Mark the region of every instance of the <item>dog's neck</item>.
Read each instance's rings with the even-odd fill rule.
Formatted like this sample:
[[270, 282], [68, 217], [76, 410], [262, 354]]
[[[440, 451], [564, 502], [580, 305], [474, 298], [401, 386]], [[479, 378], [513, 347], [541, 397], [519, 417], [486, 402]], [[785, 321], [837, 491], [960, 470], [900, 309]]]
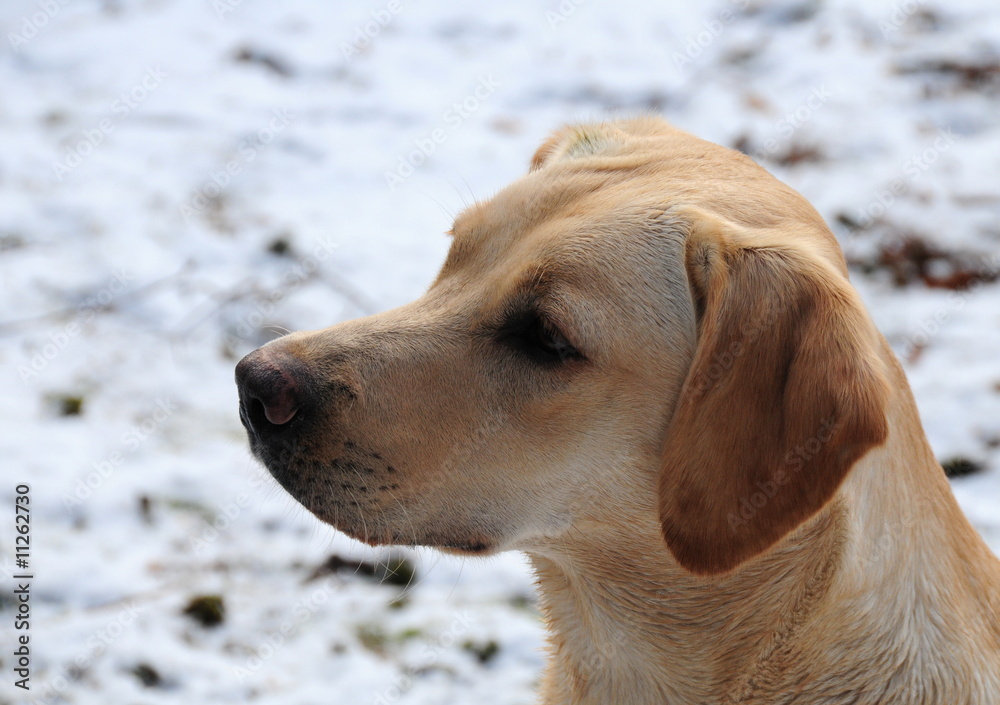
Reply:
[[[580, 528], [587, 538], [565, 540], [529, 554], [537, 574], [542, 610], [550, 629], [550, 659], [544, 703], [670, 703], [702, 705], [719, 702], [719, 692], [741, 690], [769, 671], [771, 658], [787, 647], [828, 590], [842, 553], [842, 511], [830, 510], [801, 528], [799, 544], [791, 543], [746, 571], [716, 580], [689, 575], [670, 558], [655, 522], [637, 532], [634, 523], [626, 532], [607, 524]], [[732, 674], [741, 674], [745, 684], [733, 678]]]
[[[828, 695], [841, 689], [844, 703], [1000, 703], [1000, 577], [988, 549], [962, 515], [922, 434], [912, 438], [897, 434], [859, 463], [833, 503], [767, 553], [723, 577], [701, 578], [685, 572], [666, 551], [652, 507], [575, 523], [572, 531], [532, 547], [528, 554], [534, 566], [549, 632], [550, 658], [542, 694], [545, 705], [595, 703], [698, 705], [783, 702], [780, 693], [799, 692], [800, 702], [841, 703]], [[908, 390], [893, 413], [913, 417], [892, 427], [920, 429]], [[992, 652], [978, 653], [976, 644], [996, 644]], [[893, 697], [884, 699], [888, 682], [894, 683]], [[983, 567], [971, 575], [968, 566]]]

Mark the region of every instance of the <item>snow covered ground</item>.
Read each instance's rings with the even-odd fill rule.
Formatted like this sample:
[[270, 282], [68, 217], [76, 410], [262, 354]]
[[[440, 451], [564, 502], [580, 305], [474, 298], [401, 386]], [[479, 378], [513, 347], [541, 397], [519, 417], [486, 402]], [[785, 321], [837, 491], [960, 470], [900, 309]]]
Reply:
[[[994, 0], [867, 2], [861, 0], [679, 3], [586, 0], [486, 3], [399, 0], [266, 2], [262, 0], [8, 0], [0, 5], [0, 419], [0, 503], [11, 512], [17, 482], [32, 485], [32, 691], [14, 689], [10, 650], [1, 653], [0, 703], [75, 703], [530, 703], [542, 660], [530, 576], [519, 555], [467, 562], [422, 551], [407, 553], [417, 575], [407, 588], [349, 568], [323, 573], [328, 556], [385, 563], [390, 555], [359, 546], [315, 521], [268, 481], [249, 456], [237, 415], [232, 369], [239, 357], [284, 329], [315, 328], [403, 303], [420, 294], [444, 257], [451, 215], [520, 175], [544, 134], [562, 122], [654, 110], [705, 138], [746, 150], [809, 198], [832, 224], [854, 265], [853, 277], [881, 328], [904, 359], [932, 443], [942, 461], [967, 460], [984, 468], [953, 483], [962, 506], [996, 550], [1000, 544], [1000, 283], [1000, 120], [1000, 15]], [[223, 598], [222, 623], [210, 627], [213, 603], [202, 601], [201, 622], [183, 611], [199, 595]], [[5, 586], [0, 641], [12, 644], [13, 604]], [[9, 573], [13, 565], [11, 523], [4, 518], [0, 554]]]

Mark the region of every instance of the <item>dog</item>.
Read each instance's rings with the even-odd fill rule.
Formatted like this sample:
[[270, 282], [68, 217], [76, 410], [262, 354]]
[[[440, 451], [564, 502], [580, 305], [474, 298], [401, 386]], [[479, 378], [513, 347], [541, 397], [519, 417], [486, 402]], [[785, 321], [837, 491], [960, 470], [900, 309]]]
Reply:
[[745, 156], [647, 117], [559, 129], [535, 153], [528, 173], [487, 201], [474, 204], [455, 219], [449, 253], [430, 289], [415, 302], [380, 314], [274, 340], [245, 357], [236, 368], [241, 413], [252, 451], [285, 489], [319, 519], [370, 545], [428, 546], [464, 556], [524, 550], [536, 574], [550, 652], [540, 692], [544, 704], [997, 705], [1000, 701], [1000, 563], [963, 515], [927, 442], [903, 370], [853, 289], [837, 239], [805, 199]]

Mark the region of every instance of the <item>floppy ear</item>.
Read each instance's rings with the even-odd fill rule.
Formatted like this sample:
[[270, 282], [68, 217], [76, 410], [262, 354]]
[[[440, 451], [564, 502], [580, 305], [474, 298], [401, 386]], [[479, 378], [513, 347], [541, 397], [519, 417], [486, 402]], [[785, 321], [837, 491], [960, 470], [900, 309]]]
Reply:
[[889, 431], [885, 411], [889, 389], [878, 351], [879, 337], [845, 275], [818, 254], [798, 242], [776, 243], [692, 208], [685, 262], [698, 320], [698, 346], [667, 433], [660, 483], [659, 504], [664, 539], [677, 560], [693, 573], [710, 575], [728, 571], [766, 550], [830, 501], [853, 464], [870, 449], [884, 442]]

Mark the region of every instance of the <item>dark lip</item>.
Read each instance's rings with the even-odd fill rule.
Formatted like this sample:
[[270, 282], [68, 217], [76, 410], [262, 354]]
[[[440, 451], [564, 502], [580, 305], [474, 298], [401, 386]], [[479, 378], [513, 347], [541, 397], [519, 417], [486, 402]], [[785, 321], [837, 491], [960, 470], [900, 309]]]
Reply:
[[468, 556], [488, 556], [495, 552], [495, 547], [487, 543], [480, 541], [472, 541], [474, 542], [459, 543], [453, 542], [445, 544], [427, 544], [433, 547], [446, 551]]
[[238, 405], [239, 418], [247, 434], [248, 440], [252, 451], [254, 451], [254, 446], [260, 443], [260, 440], [258, 435], [249, 422], [247, 415], [247, 411], [243, 400], [241, 398]]
[[288, 493], [301, 504], [298, 491], [297, 474], [293, 469], [296, 465], [296, 460], [300, 457], [297, 444], [290, 440], [282, 442], [266, 441], [261, 438], [248, 427], [247, 434], [249, 449], [254, 457], [282, 487]]

